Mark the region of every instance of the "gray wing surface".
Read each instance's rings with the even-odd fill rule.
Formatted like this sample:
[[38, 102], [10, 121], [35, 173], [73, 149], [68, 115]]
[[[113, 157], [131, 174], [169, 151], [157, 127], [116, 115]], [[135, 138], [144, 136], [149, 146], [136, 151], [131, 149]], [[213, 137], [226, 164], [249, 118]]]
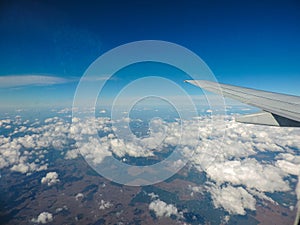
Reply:
[[275, 126], [296, 127], [300, 127], [300, 96], [295, 96], [289, 95], [270, 92], [235, 86], [225, 84], [221, 84], [214, 82], [202, 80], [188, 80], [184, 81], [187, 82], [211, 92], [225, 96], [239, 101], [252, 106], [262, 109], [263, 111], [258, 113], [242, 116], [235, 119], [239, 122], [257, 124], [270, 125]]

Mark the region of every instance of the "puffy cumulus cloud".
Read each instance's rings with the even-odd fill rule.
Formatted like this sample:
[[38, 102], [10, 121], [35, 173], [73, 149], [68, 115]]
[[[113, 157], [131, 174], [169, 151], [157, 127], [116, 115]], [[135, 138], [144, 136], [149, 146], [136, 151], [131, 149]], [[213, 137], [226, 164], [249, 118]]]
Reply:
[[3, 139], [0, 142], [4, 143], [0, 146], [0, 157], [1, 155], [0, 162], [0, 168], [3, 168], [16, 163], [19, 161], [20, 155], [21, 155], [19, 150], [20, 150], [22, 146], [15, 140], [11, 140], [10, 138], [6, 138], [2, 136], [1, 135], [0, 139]]
[[[253, 209], [252, 205], [242, 210], [232, 209], [228, 206], [223, 207], [225, 192], [233, 188], [241, 196], [251, 195], [255, 200], [274, 201], [266, 194], [276, 192], [290, 191], [292, 187], [287, 178], [291, 175], [299, 175], [300, 159], [299, 152], [300, 146], [299, 129], [289, 128], [280, 128], [242, 124], [235, 122], [231, 116], [213, 116], [209, 117], [200, 117], [189, 120], [176, 121], [167, 123], [158, 119], [152, 120], [149, 125], [150, 135], [140, 138], [131, 133], [129, 128], [130, 120], [113, 121], [108, 118], [103, 117], [91, 119], [73, 118], [71, 123], [59, 117], [51, 117], [42, 122], [36, 121], [32, 124], [26, 123], [19, 118], [1, 120], [1, 128], [10, 125], [17, 127], [10, 136], [0, 135], [0, 168], [8, 167], [12, 170], [26, 173], [47, 168], [46, 160], [47, 150], [52, 149], [58, 150], [67, 159], [74, 159], [80, 154], [93, 163], [99, 164], [107, 157], [115, 155], [121, 158], [125, 156], [138, 157], [148, 157], [164, 150], [177, 148], [190, 162], [193, 167], [202, 172], [206, 173], [209, 183], [200, 192], [207, 191], [214, 195], [214, 203], [216, 207], [222, 207], [234, 214], [239, 214], [248, 209]], [[191, 188], [191, 192], [199, 192], [198, 188]]]
[[101, 200], [100, 203], [99, 209], [102, 210], [110, 208], [114, 205], [108, 201]]
[[[71, 129], [72, 136], [76, 141], [78, 151], [85, 157], [95, 164], [101, 163], [105, 157], [110, 156], [113, 154], [121, 158], [127, 155], [133, 157], [145, 157], [154, 156], [153, 151], [160, 151], [162, 148], [154, 148], [159, 146], [158, 140], [163, 136], [162, 126], [159, 122], [153, 121], [152, 129], [156, 129], [149, 137], [141, 138], [137, 138], [132, 132], [127, 130], [125, 133], [122, 129], [129, 121], [125, 119], [120, 121], [111, 121], [107, 118], [101, 118], [91, 119], [85, 119], [73, 118]], [[71, 150], [66, 153], [66, 158], [75, 158], [78, 154], [73, 150]], [[97, 131], [104, 133], [98, 137]], [[97, 127], [96, 131], [93, 127]]]
[[194, 186], [188, 185], [188, 189], [192, 191], [191, 194], [193, 197], [194, 192], [197, 193], [204, 193], [205, 189], [205, 187], [203, 186]]
[[[68, 150], [65, 156], [66, 159], [72, 159], [76, 158], [80, 154], [95, 165], [101, 163], [105, 157], [113, 155], [110, 150], [110, 144], [108, 143], [109, 137], [108, 139], [108, 132], [111, 132], [111, 128], [109, 126], [110, 120], [107, 118], [95, 118], [81, 119], [76, 117], [72, 119], [72, 125], [70, 128], [70, 137], [76, 141], [76, 149]], [[98, 131], [100, 131], [107, 135], [102, 135], [102, 138], [98, 137]]]
[[37, 126], [30, 126], [27, 130], [28, 134], [24, 135], [24, 136], [17, 139], [25, 148], [31, 148], [37, 150], [48, 148], [52, 148], [56, 150], [62, 150], [70, 145], [69, 144], [70, 137], [69, 134], [70, 124], [66, 121], [61, 118], [55, 117], [45, 119], [44, 124]]
[[24, 158], [21, 158], [18, 164], [13, 165], [11, 168], [12, 171], [23, 173], [27, 173], [29, 175], [31, 172], [45, 170], [49, 167], [48, 166], [47, 164], [41, 165], [36, 164], [32, 162], [33, 163], [24, 162], [26, 161], [22, 160]]
[[31, 221], [34, 223], [45, 224], [53, 221], [53, 215], [51, 213], [47, 212], [43, 212], [39, 214], [37, 218], [33, 218]]
[[59, 182], [60, 180], [58, 178], [58, 174], [55, 172], [48, 172], [45, 177], [42, 178], [41, 181], [42, 184], [48, 184], [46, 185], [51, 186]]
[[75, 197], [76, 201], [82, 200], [84, 197], [85, 196], [81, 193], [78, 193]]
[[122, 157], [126, 155], [128, 155], [134, 157], [147, 157], [155, 155], [153, 153], [153, 152], [146, 148], [146, 145], [145, 148], [141, 145], [134, 141], [129, 141], [115, 138], [109, 140], [112, 152], [118, 156], [118, 157]]
[[300, 174], [300, 156], [298, 156], [288, 153], [281, 153], [275, 158], [277, 159], [276, 164], [279, 168], [286, 172], [286, 173], [299, 176]]
[[180, 218], [182, 217], [182, 213], [179, 213], [177, 208], [172, 204], [167, 204], [166, 202], [159, 200], [161, 199], [157, 199], [153, 201], [149, 204], [149, 209], [153, 211], [157, 217], [169, 217], [172, 215], [176, 216], [176, 217]]
[[[113, 154], [121, 158], [127, 155], [133, 157], [146, 157], [153, 156], [154, 152], [158, 152], [166, 149], [170, 146], [182, 145], [182, 151], [189, 152], [189, 146], [194, 146], [198, 139], [197, 135], [198, 127], [193, 121], [184, 121], [185, 125], [181, 127], [179, 122], [167, 123], [161, 120], [157, 119], [152, 120], [150, 124], [150, 135], [142, 138], [137, 137], [129, 131], [124, 136], [120, 135], [120, 124], [129, 123], [131, 120], [125, 119], [118, 121], [112, 121], [108, 118], [103, 117], [90, 119], [72, 118], [72, 125], [61, 117], [54, 116], [46, 119], [42, 122], [38, 121], [34, 121], [34, 123], [24, 122], [18, 116], [15, 130], [9, 137], [0, 136], [0, 168], [9, 167], [15, 171], [26, 173], [36, 170], [47, 169], [45, 160], [41, 160], [47, 155], [49, 149], [62, 151], [62, 155], [67, 159], [73, 159], [78, 157], [79, 153], [94, 164], [98, 164], [102, 162], [104, 158]], [[190, 132], [189, 136], [181, 137], [182, 131], [182, 127], [187, 127]], [[2, 124], [12, 123], [13, 121], [3, 120]], [[75, 139], [76, 145], [72, 144]], [[181, 143], [177, 144], [180, 139]], [[97, 136], [100, 132], [100, 137]]]
[[[111, 151], [108, 150], [109, 146], [106, 139], [109, 138], [109, 141], [112, 137], [112, 134], [105, 136], [101, 141], [104, 143], [98, 149], [96, 143], [98, 142], [96, 138], [91, 137], [87, 140], [81, 140], [82, 134], [87, 136], [98, 133], [92, 129], [91, 122], [95, 122], [97, 127], [100, 131], [107, 132], [112, 131], [107, 125], [109, 120], [106, 118], [95, 119], [95, 121], [81, 122], [80, 119], [74, 119], [75, 125], [71, 127], [69, 122], [61, 117], [56, 116], [45, 119], [41, 124], [38, 120], [31, 123], [26, 120], [23, 122], [20, 117], [11, 120], [9, 119], [1, 120], [1, 125], [14, 124], [14, 132], [6, 136], [2, 135], [0, 137], [0, 168], [10, 167], [11, 170], [23, 173], [27, 173], [47, 169], [46, 157], [49, 150], [56, 150], [61, 151], [61, 155], [65, 155], [65, 159], [73, 159], [77, 157], [79, 152], [90, 158], [93, 158], [95, 163], [99, 163], [107, 156], [111, 156]], [[74, 141], [75, 137], [77, 141], [77, 146], [74, 145]], [[132, 148], [131, 144], [127, 144]]]
[[152, 192], [153, 193], [148, 193], [148, 195], [153, 201], [153, 199], [157, 199], [160, 197], [158, 195]]
[[230, 213], [234, 214], [245, 215], [246, 213], [245, 209], [254, 210], [255, 210], [255, 206], [256, 202], [255, 198], [244, 189], [245, 188], [239, 187], [234, 187], [230, 186], [222, 187], [214, 185], [213, 185], [209, 188], [215, 207], [222, 207], [227, 211]]
[[296, 155], [289, 153], [280, 153], [280, 155], [279, 153], [277, 157], [276, 155], [276, 159], [280, 159], [288, 161], [296, 164], [300, 164], [300, 155]]
[[110, 128], [111, 121], [110, 119], [106, 117], [92, 118], [81, 118], [73, 117], [72, 120], [72, 126], [70, 127], [70, 131], [72, 135], [72, 137], [76, 139], [77, 140], [81, 140], [84, 136], [89, 135], [97, 135], [97, 131], [101, 131], [102, 132], [107, 133], [112, 131], [111, 126]]
[[276, 163], [276, 165], [284, 171], [289, 174], [296, 175], [300, 175], [300, 164], [295, 164], [291, 162], [283, 160], [278, 160]]
[[7, 124], [8, 125], [12, 123], [12, 120], [10, 119], [4, 119], [0, 120], [0, 126], [4, 126], [4, 128]]
[[[205, 172], [209, 182], [199, 189], [207, 191], [213, 196], [215, 207], [221, 207], [233, 214], [244, 214], [247, 209], [255, 210], [255, 199], [276, 203], [272, 198], [267, 196], [266, 193], [290, 191], [292, 187], [287, 178], [291, 175], [299, 175], [300, 159], [298, 151], [300, 144], [299, 138], [300, 130], [295, 128], [281, 128], [243, 124], [237, 123], [230, 117], [216, 117], [211, 125], [200, 118], [200, 142], [190, 160], [191, 164], [201, 172]], [[239, 198], [226, 203], [225, 198], [231, 199], [227, 190], [238, 193]], [[251, 205], [246, 206], [242, 201], [238, 205], [238, 200], [243, 198], [244, 194], [250, 201], [252, 198]], [[197, 192], [198, 187], [194, 187], [192, 191]], [[212, 128], [208, 133], [205, 128]], [[262, 157], [268, 156], [266, 161]], [[212, 182], [215, 186], [210, 186]]]
[[[108, 156], [112, 153], [121, 158], [125, 156], [138, 157], [145, 157], [154, 156], [155, 152], [160, 152], [167, 149], [171, 146], [181, 148], [182, 152], [186, 151], [186, 152], [190, 151], [189, 147], [195, 148], [199, 140], [199, 136], [198, 121], [182, 121], [182, 125], [179, 121], [167, 123], [159, 119], [154, 119], [149, 122], [149, 135], [138, 137], [134, 134], [132, 132], [129, 127], [130, 119], [126, 118], [116, 121], [112, 121], [107, 118], [85, 119], [73, 118], [71, 129], [72, 137], [76, 140], [78, 149], [83, 156], [92, 157], [98, 148], [102, 150], [103, 157], [99, 154], [98, 162], [102, 161], [104, 156]], [[77, 153], [73, 151], [68, 153], [66, 157], [71, 158], [75, 158]], [[85, 147], [90, 144], [87, 142], [92, 142], [94, 146], [92, 150], [88, 150], [93, 146]], [[99, 138], [97, 135], [97, 130], [103, 134]], [[92, 128], [97, 127], [97, 129]]]
[[235, 185], [244, 185], [249, 188], [254, 188], [260, 191], [265, 192], [286, 191], [290, 190], [288, 181], [284, 181], [284, 173], [278, 168], [274, 166], [270, 165], [266, 165], [260, 164], [257, 160], [253, 159], [247, 159], [243, 160], [236, 160], [221, 162], [216, 162], [212, 164], [207, 168], [206, 172], [208, 176], [218, 184], [229, 182]]
[[71, 150], [68, 150], [65, 155], [65, 159], [73, 159], [77, 158], [80, 154], [81, 153], [77, 150], [79, 149], [75, 149]]
[[[300, 157], [298, 154], [297, 156], [289, 153], [281, 153], [283, 154], [279, 154], [276, 158], [279, 159], [276, 163], [277, 166], [287, 173], [290, 174], [298, 176], [298, 183], [297, 183], [295, 192], [297, 197], [297, 206], [298, 208], [296, 218], [300, 218]], [[290, 206], [290, 208], [294, 208], [294, 206]], [[294, 143], [292, 146], [294, 147]]]
[[[21, 149], [25, 146], [22, 146], [22, 141], [19, 140], [19, 138], [13, 139], [9, 137], [6, 138], [2, 136], [0, 136], [0, 169], [11, 166], [11, 170], [16, 172], [25, 173], [47, 169], [47, 165], [46, 164], [42, 165], [39, 165], [33, 162], [29, 162], [28, 160], [29, 156], [28, 157], [28, 152], [21, 151]], [[29, 142], [28, 145], [30, 144]]]
[[228, 224], [229, 220], [230, 222], [230, 217], [231, 216], [227, 215], [223, 217], [222, 220], [222, 224]]
[[[99, 141], [97, 138], [91, 137], [87, 140], [89, 141], [79, 142], [77, 142], [78, 151], [79, 151], [81, 155], [85, 157], [87, 160], [95, 165], [100, 164], [103, 160], [105, 157], [113, 155], [112, 154], [109, 150], [109, 146], [107, 142], [104, 140], [102, 140], [106, 138], [102, 138], [99, 143]], [[75, 153], [74, 155], [72, 151], [71, 153], [67, 153], [66, 157], [74, 157]]]
[[0, 137], [0, 169], [3, 168], [8, 167], [13, 171], [30, 174], [28, 173], [47, 169], [47, 159], [44, 159], [49, 149], [62, 151], [67, 148], [72, 149], [72, 144], [70, 144], [71, 138], [69, 132], [70, 124], [62, 118], [55, 117], [46, 119], [43, 124], [37, 120], [30, 122], [29, 120], [25, 120], [20, 117], [16, 117], [8, 121], [7, 119], [1, 124], [9, 122], [13, 125], [14, 131], [6, 136], [2, 135]]

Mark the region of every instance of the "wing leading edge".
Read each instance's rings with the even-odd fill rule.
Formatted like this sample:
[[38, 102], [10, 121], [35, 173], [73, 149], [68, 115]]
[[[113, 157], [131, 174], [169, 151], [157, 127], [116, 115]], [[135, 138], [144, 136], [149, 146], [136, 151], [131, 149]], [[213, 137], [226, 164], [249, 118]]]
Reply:
[[241, 87], [231, 85], [221, 84], [214, 82], [202, 80], [187, 80], [184, 82], [187, 82], [211, 92], [225, 96], [239, 101], [252, 106], [260, 108], [263, 110], [262, 112], [243, 116], [236, 118], [236, 121], [246, 123], [266, 125], [276, 126], [291, 127], [300, 127], [300, 96], [295, 96], [264, 91]]

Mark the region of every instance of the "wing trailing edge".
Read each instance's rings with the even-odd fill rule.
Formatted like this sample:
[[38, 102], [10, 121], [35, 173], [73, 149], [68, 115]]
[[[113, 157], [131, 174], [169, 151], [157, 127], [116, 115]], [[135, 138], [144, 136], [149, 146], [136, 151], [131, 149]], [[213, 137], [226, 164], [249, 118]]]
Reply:
[[289, 119], [278, 115], [263, 111], [262, 112], [251, 114], [240, 116], [235, 118], [236, 121], [238, 122], [251, 124], [264, 125], [272, 126], [287, 127], [300, 127], [300, 122]]
[[218, 83], [210, 81], [200, 80], [187, 80], [184, 82], [187, 82], [211, 92], [225, 96], [239, 101], [252, 106], [262, 109], [263, 111], [259, 113], [251, 114], [243, 116], [236, 118], [236, 121], [246, 123], [265, 125], [273, 126], [290, 127], [300, 127], [300, 96], [295, 96], [264, 91]]

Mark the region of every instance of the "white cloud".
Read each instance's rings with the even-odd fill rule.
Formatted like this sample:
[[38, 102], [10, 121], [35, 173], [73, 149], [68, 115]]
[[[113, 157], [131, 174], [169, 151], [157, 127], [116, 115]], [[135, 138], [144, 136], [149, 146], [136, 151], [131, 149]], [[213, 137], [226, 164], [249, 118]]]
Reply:
[[82, 193], [78, 193], [75, 197], [75, 198], [77, 201], [83, 199], [84, 195]]
[[279, 204], [275, 201], [270, 197], [269, 197], [263, 192], [258, 191], [254, 189], [247, 189], [248, 192], [252, 195], [254, 196], [252, 197], [256, 197], [262, 200], [264, 200], [273, 204], [274, 204], [278, 205]]
[[[112, 121], [108, 118], [86, 119], [73, 118], [73, 125], [59, 117], [47, 118], [44, 123], [25, 124], [18, 118], [1, 120], [0, 126], [12, 125], [16, 134], [8, 136], [0, 135], [0, 169], [8, 167], [12, 170], [25, 173], [46, 169], [47, 152], [49, 148], [57, 150], [64, 154], [66, 159], [73, 159], [77, 157], [79, 152], [93, 163], [98, 164], [102, 162], [105, 157], [115, 154], [120, 157], [127, 155], [134, 157], [148, 157], [171, 146], [178, 147], [196, 169], [205, 173], [210, 183], [205, 184], [204, 188], [188, 187], [193, 192], [202, 192], [207, 191], [213, 195], [215, 207], [221, 207], [233, 214], [243, 213], [248, 209], [253, 209], [252, 205], [240, 209], [243, 204], [238, 204], [236, 209], [224, 204], [224, 196], [228, 198], [227, 191], [232, 189], [241, 196], [251, 196], [255, 199], [276, 203], [272, 198], [268, 197], [267, 193], [291, 191], [292, 187], [287, 178], [291, 175], [299, 175], [300, 157], [297, 149], [300, 149], [299, 129], [270, 127], [249, 125], [236, 123], [231, 117], [214, 116], [212, 117], [200, 117], [194, 120], [183, 120], [181, 128], [179, 121], [165, 123], [159, 120], [153, 120], [150, 127], [152, 132], [150, 136], [141, 139], [131, 134], [120, 136], [113, 132], [118, 130], [117, 124], [127, 121]], [[98, 139], [96, 130], [92, 129], [94, 123], [99, 130], [104, 132], [103, 136]], [[193, 157], [189, 154], [196, 145]], [[68, 144], [76, 139], [76, 146]], [[269, 157], [264, 160], [260, 155]]]
[[[300, 133], [299, 129], [287, 128], [279, 128], [263, 126], [259, 126], [236, 123], [232, 118], [228, 117], [219, 125], [215, 121], [213, 124], [214, 128], [210, 134], [205, 130], [210, 127], [207, 122], [200, 125], [200, 135], [201, 141], [194, 154], [191, 160], [191, 164], [201, 172], [205, 172], [210, 181], [214, 183], [214, 188], [207, 184], [205, 189], [214, 197], [214, 203], [215, 207], [221, 207], [233, 214], [244, 214], [246, 209], [255, 210], [255, 205], [253, 200], [253, 204], [247, 207], [236, 199], [233, 199], [238, 203], [233, 203], [233, 200], [226, 203], [224, 196], [229, 198], [226, 191], [230, 190], [240, 193], [236, 196], [249, 195], [254, 199], [259, 199], [277, 204], [272, 198], [267, 196], [266, 193], [283, 192], [291, 190], [291, 185], [286, 177], [290, 174], [298, 175], [300, 164], [300, 156], [296, 149], [300, 149], [299, 135]], [[265, 160], [260, 160], [260, 152], [271, 158]], [[224, 191], [224, 184], [227, 188]], [[242, 187], [246, 192], [242, 191]]]
[[55, 172], [48, 172], [45, 177], [42, 178], [41, 181], [42, 184], [48, 184], [46, 185], [51, 186], [59, 182], [60, 180], [58, 178], [58, 174]]
[[276, 160], [276, 165], [280, 168], [285, 172], [289, 174], [296, 175], [300, 175], [300, 164], [295, 164], [288, 161], [282, 160], [278, 160], [277, 162]]
[[31, 221], [34, 223], [36, 223], [45, 224], [53, 221], [53, 215], [51, 213], [47, 212], [42, 212], [42, 214], [41, 212], [37, 218], [33, 218]]
[[57, 112], [58, 114], [62, 114], [71, 113], [72, 111], [72, 109], [70, 108], [65, 108], [63, 109], [62, 109]]
[[215, 186], [214, 185], [209, 188], [215, 207], [222, 207], [227, 211], [232, 214], [234, 214], [245, 215], [246, 213], [245, 209], [254, 210], [255, 210], [255, 206], [256, 202], [255, 198], [244, 189], [245, 188], [240, 187], [234, 188], [236, 187], [228, 186], [225, 187]]
[[203, 194], [205, 190], [205, 187], [203, 186], [194, 186], [188, 185], [188, 189], [192, 191], [191, 194], [192, 196], [194, 192]]
[[65, 204], [63, 207], [56, 208], [55, 212], [57, 213], [61, 212], [65, 210], [68, 210], [68, 208]]
[[281, 153], [275, 158], [279, 160], [276, 161], [276, 166], [277, 166], [285, 172], [289, 174], [296, 175], [300, 175], [300, 156], [298, 156], [288, 153]]
[[[91, 137], [88, 142], [84, 141], [85, 142], [78, 142], [76, 143], [78, 148], [78, 150], [82, 156], [83, 156], [95, 165], [97, 165], [101, 163], [104, 159], [105, 157], [110, 156], [112, 155], [110, 151], [109, 152], [109, 147], [105, 140], [101, 139], [100, 142], [100, 144], [97, 138], [93, 138]], [[74, 157], [74, 153], [73, 155], [68, 154], [67, 157]]]
[[88, 77], [87, 76], [81, 77], [81, 80], [79, 81], [88, 82], [104, 81], [110, 80], [114, 80], [117, 78], [112, 77], [109, 75], [92, 75]]
[[101, 200], [100, 203], [99, 209], [102, 210], [107, 209], [113, 206], [113, 204], [108, 201]]
[[[8, 139], [10, 140], [10, 142], [7, 141], [9, 140], [5, 138], [3, 138], [6, 140], [1, 141], [5, 143], [0, 146], [1, 159], [0, 168], [3, 168], [18, 162], [19, 160], [20, 154], [19, 150], [21, 149], [21, 145], [14, 139], [15, 140]], [[2, 136], [1, 138], [2, 139]]]
[[182, 216], [182, 214], [178, 212], [178, 209], [172, 204], [168, 204], [165, 202], [158, 199], [157, 199], [153, 201], [149, 204], [149, 209], [153, 211], [154, 211], [155, 215], [159, 217], [169, 217], [172, 215], [176, 216], [179, 218], [183, 217]]
[[22, 163], [15, 165], [10, 169], [13, 171], [19, 172], [22, 173], [27, 173], [29, 169], [28, 165], [24, 164], [20, 164]]
[[16, 120], [6, 119], [0, 121], [4, 125], [8, 123], [13, 124], [15, 130], [7, 136], [0, 135], [0, 168], [10, 167], [11, 170], [14, 171], [28, 174], [35, 171], [38, 171], [47, 169], [47, 160], [45, 157], [49, 148], [61, 151], [67, 147], [71, 150], [74, 148], [70, 144], [71, 138], [69, 132], [70, 124], [61, 118], [55, 117], [46, 119], [44, 124], [40, 124], [38, 120], [36, 120], [31, 124], [27, 119], [23, 122], [22, 118], [20, 116], [13, 118]]
[[290, 190], [288, 182], [284, 181], [284, 175], [280, 169], [274, 166], [270, 165], [266, 165], [260, 164], [257, 160], [253, 159], [246, 159], [244, 160], [237, 160], [221, 162], [216, 162], [208, 167], [206, 171], [208, 176], [218, 184], [229, 182], [235, 185], [244, 185], [250, 188], [254, 188], [260, 191], [266, 192], [285, 191]]
[[160, 197], [156, 194], [152, 192], [153, 193], [148, 193], [148, 197], [149, 195], [152, 200], [154, 199], [158, 199], [156, 198]]
[[69, 150], [66, 152], [65, 159], [74, 159], [78, 157], [80, 153], [78, 150], [79, 149], [75, 149], [73, 150]]
[[12, 75], [8, 76], [0, 76], [0, 88], [7, 88], [23, 86], [38, 85], [49, 85], [65, 83], [70, 81], [64, 78], [52, 76], [38, 75]]
[[222, 224], [228, 224], [229, 220], [230, 222], [230, 217], [231, 216], [227, 215], [225, 216], [224, 216], [222, 220]]

